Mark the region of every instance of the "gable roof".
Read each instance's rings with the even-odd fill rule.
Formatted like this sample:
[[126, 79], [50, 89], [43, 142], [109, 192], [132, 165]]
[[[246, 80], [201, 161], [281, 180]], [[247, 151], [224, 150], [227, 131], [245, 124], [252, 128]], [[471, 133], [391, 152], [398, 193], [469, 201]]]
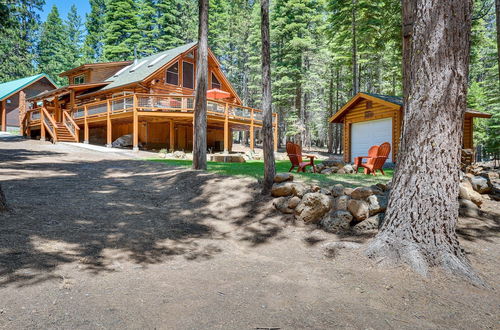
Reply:
[[84, 64], [66, 71], [59, 74], [60, 78], [82, 70], [90, 68], [107, 67], [120, 66], [124, 66], [129, 65], [133, 63], [133, 61], [116, 61], [112, 62], [106, 62], [90, 63]]
[[181, 46], [155, 54], [140, 59], [121, 70], [116, 74], [105, 80], [111, 83], [100, 90], [102, 91], [142, 81], [154, 73], [159, 69], [178, 56], [192, 48], [198, 43], [196, 41], [185, 45]]
[[5, 99], [18, 92], [28, 86], [40, 80], [41, 79], [46, 78], [56, 89], [57, 86], [48, 76], [43, 73], [36, 75], [15, 80], [7, 82], [0, 84], [0, 101]]
[[[341, 123], [341, 118], [345, 115], [352, 105], [356, 104], [360, 99], [365, 99], [370, 100], [381, 103], [384, 103], [389, 106], [400, 110], [403, 106], [403, 98], [398, 96], [385, 95], [372, 93], [364, 93], [360, 93], [356, 94], [353, 98], [342, 107], [329, 119], [329, 122]], [[466, 117], [474, 117], [489, 118], [493, 115], [486, 113], [467, 108], [465, 113]]]
[[359, 101], [363, 99], [369, 100], [384, 104], [389, 107], [397, 109], [402, 107], [402, 98], [394, 96], [382, 95], [378, 94], [366, 93], [359, 92], [350, 100], [343, 106], [331, 117], [330, 116], [329, 122], [333, 122], [340, 123], [343, 116], [347, 113], [349, 109]]

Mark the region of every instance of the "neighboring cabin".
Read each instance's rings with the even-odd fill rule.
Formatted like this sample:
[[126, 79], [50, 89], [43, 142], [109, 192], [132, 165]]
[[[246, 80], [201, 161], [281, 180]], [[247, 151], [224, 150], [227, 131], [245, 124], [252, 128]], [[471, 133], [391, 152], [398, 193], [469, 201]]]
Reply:
[[[343, 123], [343, 139], [344, 161], [351, 162], [355, 157], [362, 156], [366, 156], [369, 148], [374, 145], [379, 145], [384, 142], [391, 142], [391, 153], [389, 161], [396, 162], [403, 121], [403, 103], [402, 98], [398, 97], [368, 93], [358, 93], [328, 120], [332, 123]], [[467, 109], [464, 121], [463, 149], [473, 149], [473, 117], [490, 118], [490, 114], [484, 113], [469, 109]]]
[[20, 127], [20, 119], [26, 110], [25, 105], [26, 98], [32, 97], [46, 91], [52, 90], [57, 88], [56, 84], [46, 75], [42, 73], [37, 75], [7, 82], [0, 84], [0, 107], [1, 129], [2, 131], [13, 130], [18, 130]]
[[[133, 61], [86, 64], [59, 74], [68, 79], [68, 85], [55, 90], [49, 91], [28, 99], [31, 109], [27, 118], [29, 131], [24, 132], [34, 137], [49, 138], [55, 141], [82, 141], [89, 143], [111, 145], [112, 141], [125, 134], [132, 134], [134, 150], [141, 145], [151, 148], [163, 148], [179, 150], [192, 150], [193, 120], [197, 43], [192, 43]], [[209, 50], [209, 70], [208, 81], [210, 93], [208, 105], [207, 126], [207, 137], [208, 147], [215, 151], [224, 150], [231, 151], [232, 130], [250, 130], [250, 143], [253, 148], [254, 131], [262, 126], [261, 110], [244, 107], [239, 97], [222, 71], [219, 63], [213, 53]], [[273, 115], [274, 128], [277, 135], [276, 115]]]

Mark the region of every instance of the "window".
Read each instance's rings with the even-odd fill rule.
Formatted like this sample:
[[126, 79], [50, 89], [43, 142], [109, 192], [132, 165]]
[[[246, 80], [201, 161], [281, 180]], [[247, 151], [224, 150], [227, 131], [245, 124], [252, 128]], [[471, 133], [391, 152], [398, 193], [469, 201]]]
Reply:
[[194, 89], [194, 65], [191, 63], [187, 62], [183, 62], [183, 87], [187, 88]]
[[75, 76], [73, 79], [73, 83], [76, 84], [84, 84], [85, 82], [85, 75], [78, 75], [80, 76]]
[[212, 87], [210, 88], [215, 89], [221, 89], [221, 84], [214, 73], [212, 73]]
[[178, 63], [175, 63], [167, 69], [166, 78], [166, 82], [167, 84], [178, 85], [179, 81], [179, 68]]

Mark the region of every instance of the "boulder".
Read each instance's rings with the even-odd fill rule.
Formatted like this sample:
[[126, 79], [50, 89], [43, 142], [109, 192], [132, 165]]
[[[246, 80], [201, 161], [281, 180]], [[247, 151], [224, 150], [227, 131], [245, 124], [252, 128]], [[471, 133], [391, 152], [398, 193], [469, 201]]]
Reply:
[[295, 209], [297, 207], [301, 200], [299, 197], [295, 196], [294, 196], [288, 200], [288, 208], [293, 209]]
[[351, 198], [358, 199], [364, 199], [374, 194], [373, 190], [371, 188], [367, 187], [358, 187], [354, 189], [351, 194], [350, 193]]
[[474, 190], [482, 194], [489, 192], [491, 189], [487, 178], [480, 176], [473, 176], [470, 180], [471, 183]]
[[369, 205], [366, 201], [353, 199], [349, 199], [347, 207], [349, 212], [353, 215], [356, 220], [361, 221], [366, 219], [369, 215]]
[[317, 222], [331, 209], [332, 205], [331, 199], [327, 196], [320, 193], [307, 193], [295, 209], [298, 221], [299, 219], [307, 223], [313, 223]]
[[335, 173], [340, 174], [346, 174], [346, 171], [342, 168], [341, 168]]
[[331, 191], [327, 189], [323, 188], [321, 188], [320, 191], [320, 193], [327, 195], [331, 195]]
[[473, 202], [478, 206], [479, 206], [483, 203], [483, 199], [481, 195], [482, 194], [480, 194], [474, 190], [471, 184], [468, 180], [465, 180], [459, 184], [459, 198], [472, 201]]
[[368, 202], [369, 206], [369, 215], [371, 216], [385, 211], [387, 208], [388, 199], [386, 195], [371, 195], [365, 200]]
[[322, 163], [325, 167], [335, 167], [340, 168], [344, 167], [345, 163], [343, 160], [336, 159], [330, 158], [331, 159], [323, 160]]
[[378, 184], [374, 185], [384, 192], [388, 190], [388, 188], [386, 184], [380, 183], [376, 183]]
[[347, 174], [353, 174], [355, 171], [353, 166], [349, 164], [346, 165], [342, 168], [345, 172]]
[[469, 200], [463, 199], [459, 199], [459, 214], [463, 216], [470, 217], [478, 217], [480, 213], [480, 211], [476, 204]]
[[316, 165], [316, 171], [320, 173], [322, 172], [322, 170], [326, 168], [324, 164], [320, 164]]
[[350, 196], [354, 189], [352, 188], [344, 188], [344, 194]]
[[335, 197], [334, 204], [334, 208], [337, 210], [342, 210], [346, 211], [348, 208], [348, 203], [350, 199], [350, 197], [345, 195], [343, 195], [336, 198]]
[[293, 183], [292, 186], [292, 193], [293, 195], [301, 198], [305, 195], [307, 191], [306, 187], [302, 184], [298, 183]]
[[365, 220], [360, 222], [353, 226], [352, 230], [355, 232], [362, 232], [367, 231], [378, 230], [381, 226], [383, 222], [385, 215], [385, 213], [380, 213], [378, 214], [370, 217]]
[[318, 185], [314, 185], [310, 187], [309, 191], [312, 192], [319, 192], [321, 191], [321, 187], [317, 186]]
[[500, 179], [499, 178], [499, 173], [494, 171], [485, 171], [480, 174], [481, 176], [486, 178], [491, 181]]
[[336, 172], [333, 170], [337, 168], [333, 167], [330, 167], [332, 168], [325, 168], [320, 171], [321, 174], [331, 174]]
[[289, 214], [293, 214], [294, 212], [294, 210], [288, 207], [289, 201], [286, 197], [280, 197], [275, 199], [274, 198], [273, 203], [274, 207], [279, 211], [283, 213]]
[[294, 178], [292, 173], [285, 172], [283, 173], [277, 173], [274, 178], [274, 182], [276, 183], [280, 183], [289, 181], [293, 181], [293, 177]]
[[114, 141], [112, 143], [112, 147], [117, 148], [124, 147], [128, 147], [133, 145], [133, 138], [132, 134], [127, 134], [122, 136], [121, 136]]
[[285, 182], [281, 183], [274, 183], [271, 189], [271, 195], [275, 197], [289, 196], [293, 194], [294, 188], [294, 184], [291, 182]]
[[341, 184], [335, 184], [331, 189], [331, 195], [334, 197], [338, 197], [344, 195], [344, 186]]
[[350, 229], [350, 223], [353, 217], [349, 212], [345, 211], [335, 211], [322, 219], [320, 223], [324, 230], [329, 232], [336, 233], [341, 231], [345, 231]]
[[172, 155], [174, 158], [179, 159], [187, 159], [186, 153], [182, 151], [174, 151]]

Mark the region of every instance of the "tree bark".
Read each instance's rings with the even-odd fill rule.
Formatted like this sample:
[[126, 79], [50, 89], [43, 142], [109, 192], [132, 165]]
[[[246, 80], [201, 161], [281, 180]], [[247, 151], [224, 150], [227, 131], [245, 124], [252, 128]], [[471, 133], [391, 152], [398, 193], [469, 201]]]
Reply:
[[[329, 105], [328, 118], [330, 118], [334, 115], [333, 108], [333, 83], [334, 85], [333, 76], [333, 70], [331, 70], [329, 85]], [[334, 124], [329, 122], [328, 123], [328, 153], [333, 153], [334, 151]], [[337, 67], [337, 71], [338, 73], [338, 69]]]
[[264, 167], [264, 180], [262, 193], [267, 194], [270, 192], [273, 182], [275, 174], [274, 144], [273, 139], [272, 114], [272, 101], [271, 78], [271, 66], [270, 43], [269, 10], [269, 0], [261, 0], [261, 27], [262, 49], [262, 99], [263, 121], [262, 131], [263, 141]]
[[209, 0], [199, 0], [199, 29], [196, 74], [196, 88], [195, 95], [194, 118], [193, 143], [193, 161], [192, 168], [206, 170], [207, 168], [207, 158], [206, 154], [207, 150], [207, 101], [208, 77], [208, 10]]
[[0, 212], [4, 212], [9, 210], [4, 193], [3, 192], [1, 185], [0, 186]]
[[459, 167], [463, 120], [466, 107], [466, 99], [470, 41], [472, 0], [403, 0], [405, 58], [404, 80], [405, 100], [404, 126], [398, 160], [384, 223], [379, 233], [368, 247], [367, 254], [372, 257], [383, 257], [385, 262], [401, 262], [409, 264], [414, 270], [426, 276], [430, 267], [437, 266], [467, 278], [477, 284], [482, 284], [481, 279], [476, 275], [459, 244], [455, 230], [458, 218]]

